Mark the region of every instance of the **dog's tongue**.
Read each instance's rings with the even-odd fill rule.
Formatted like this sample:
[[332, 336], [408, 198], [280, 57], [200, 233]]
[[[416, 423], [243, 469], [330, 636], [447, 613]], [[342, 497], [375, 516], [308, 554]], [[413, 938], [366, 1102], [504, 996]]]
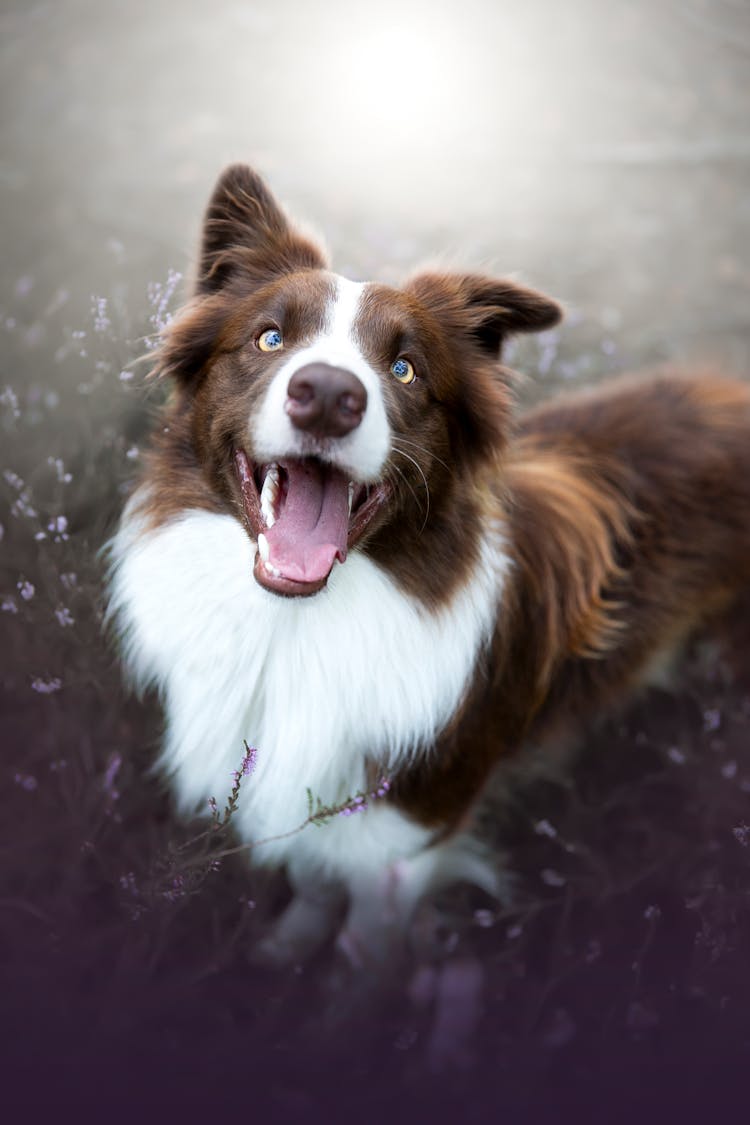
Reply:
[[265, 531], [269, 549], [269, 562], [284, 577], [295, 581], [309, 583], [326, 580], [336, 559], [345, 562], [349, 518], [348, 479], [334, 468], [312, 461], [290, 461], [280, 463], [287, 476], [286, 499], [273, 526]]

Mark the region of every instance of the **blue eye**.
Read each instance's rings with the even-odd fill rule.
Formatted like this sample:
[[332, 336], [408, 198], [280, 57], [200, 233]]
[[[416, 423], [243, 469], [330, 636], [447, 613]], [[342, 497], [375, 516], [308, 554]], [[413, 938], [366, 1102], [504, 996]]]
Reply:
[[283, 347], [283, 338], [279, 330], [274, 328], [266, 330], [260, 334], [257, 341], [257, 345], [261, 351], [268, 352], [278, 350]]
[[393, 362], [389, 371], [403, 384], [409, 384], [413, 382], [416, 377], [414, 369], [411, 363], [402, 357]]

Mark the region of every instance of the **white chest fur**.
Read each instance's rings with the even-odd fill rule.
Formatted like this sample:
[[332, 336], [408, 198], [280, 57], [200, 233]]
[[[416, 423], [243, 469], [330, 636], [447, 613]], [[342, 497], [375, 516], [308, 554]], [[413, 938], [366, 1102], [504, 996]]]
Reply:
[[[251, 577], [256, 546], [233, 518], [193, 510], [154, 532], [137, 535], [137, 523], [127, 511], [112, 545], [111, 605], [131, 673], [138, 686], [157, 685], [166, 703], [167, 731], [161, 759], [183, 811], [208, 811], [208, 797], [224, 802], [243, 754], [243, 739], [258, 749], [256, 772], [244, 781], [236, 824], [245, 842], [290, 831], [307, 816], [306, 788], [327, 803], [338, 802], [365, 785], [365, 760], [377, 760], [385, 774], [428, 746], [458, 706], [493, 626], [507, 560], [498, 535], [487, 541], [472, 579], [440, 614], [429, 613], [365, 556], [355, 550], [344, 565], [336, 567], [325, 590], [310, 599], [282, 599], [262, 589]], [[353, 854], [345, 855], [351, 841], [371, 835], [376, 824], [387, 830], [391, 809], [375, 809], [258, 849], [254, 860], [281, 864], [302, 850], [319, 853], [319, 867], [352, 869]], [[396, 833], [379, 830], [379, 843], [362, 849], [364, 862], [377, 864], [418, 849], [427, 838], [423, 830], [402, 821]]]

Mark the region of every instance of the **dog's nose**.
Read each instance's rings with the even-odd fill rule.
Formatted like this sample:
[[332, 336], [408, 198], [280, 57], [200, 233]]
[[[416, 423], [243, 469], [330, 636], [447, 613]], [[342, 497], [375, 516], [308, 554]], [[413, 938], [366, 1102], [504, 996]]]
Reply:
[[355, 429], [361, 422], [367, 403], [367, 392], [360, 380], [350, 371], [323, 363], [310, 363], [298, 369], [289, 380], [285, 409], [293, 425], [297, 428], [320, 437], [341, 437]]

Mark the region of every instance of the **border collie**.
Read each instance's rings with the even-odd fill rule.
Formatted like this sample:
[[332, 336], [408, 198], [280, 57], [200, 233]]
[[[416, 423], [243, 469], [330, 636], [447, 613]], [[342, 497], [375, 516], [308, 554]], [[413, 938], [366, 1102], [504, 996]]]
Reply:
[[[111, 545], [111, 609], [135, 684], [159, 688], [167, 715], [161, 762], [183, 812], [208, 811], [207, 797], [226, 794], [246, 742], [257, 748], [257, 768], [243, 785], [234, 822], [255, 863], [285, 867], [295, 895], [265, 946], [270, 957], [296, 957], [326, 939], [346, 897], [348, 947], [374, 946], [385, 923], [403, 924], [427, 889], [458, 878], [499, 893], [497, 866], [471, 833], [472, 815], [493, 768], [525, 744], [554, 745], [648, 679], [703, 619], [728, 606], [750, 579], [750, 385], [724, 378], [672, 376], [619, 380], [512, 417], [511, 373], [500, 364], [503, 345], [511, 334], [547, 329], [561, 318], [556, 302], [516, 283], [471, 273], [419, 272], [400, 289], [348, 280], [330, 271], [321, 248], [291, 225], [261, 179], [244, 165], [223, 173], [207, 208], [194, 295], [169, 326], [156, 359], [157, 373], [171, 380], [172, 394], [140, 480]], [[293, 832], [309, 814], [309, 793], [331, 807], [357, 794], [357, 815], [335, 815], [322, 827]]]

